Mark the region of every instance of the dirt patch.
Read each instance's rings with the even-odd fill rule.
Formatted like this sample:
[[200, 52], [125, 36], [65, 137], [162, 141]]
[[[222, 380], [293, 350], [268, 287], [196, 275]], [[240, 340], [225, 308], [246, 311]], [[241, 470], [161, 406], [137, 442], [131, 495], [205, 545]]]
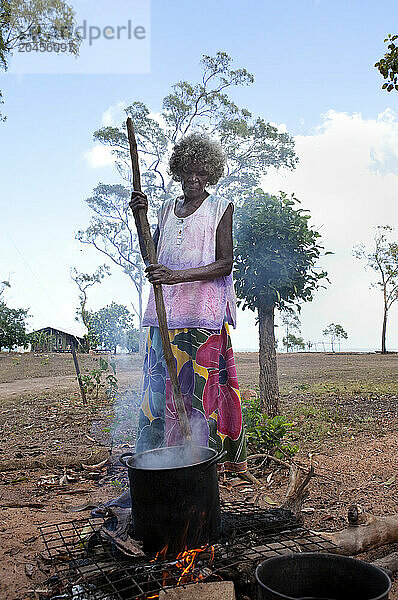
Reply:
[[[75, 370], [72, 355], [71, 353], [62, 353], [36, 354], [28, 352], [26, 353], [8, 353], [0, 352], [0, 383], [5, 383], [34, 378], [71, 376], [75, 377]], [[118, 373], [126, 372], [128, 373], [141, 369], [142, 361], [138, 354], [120, 355], [115, 356], [107, 354], [100, 355], [78, 354], [77, 356], [82, 374], [88, 372], [98, 367], [100, 356], [106, 360], [111, 360], [116, 362]]]
[[[82, 463], [95, 464], [110, 454], [110, 427], [117, 427], [119, 444], [131, 445], [136, 424], [137, 392], [141, 376], [141, 361], [135, 357], [129, 368], [119, 367], [120, 379], [123, 383], [124, 402], [118, 407], [105, 400], [82, 406], [69, 355], [49, 356], [54, 371], [48, 376], [47, 365], [39, 365], [31, 357], [33, 368], [27, 383], [9, 356], [3, 356], [10, 364], [7, 378], [13, 373], [23, 391], [3, 395], [0, 417], [0, 597], [5, 600], [43, 598], [47, 580], [53, 569], [42, 559], [43, 544], [38, 535], [38, 525], [75, 519], [88, 514], [89, 508], [81, 513], [70, 512], [72, 507], [97, 504], [119, 494], [124, 482], [116, 477], [102, 486], [82, 467]], [[298, 460], [308, 465], [310, 451], [318, 476], [310, 483], [310, 496], [305, 506], [305, 524], [312, 529], [333, 530], [345, 527], [347, 507], [356, 501], [375, 514], [382, 515], [396, 513], [397, 481], [393, 478], [397, 472], [398, 429], [396, 379], [397, 357], [372, 355], [328, 356], [315, 354], [279, 355], [279, 370], [284, 411], [295, 419], [300, 450]], [[285, 494], [287, 483], [287, 470], [268, 466], [264, 473], [261, 503], [265, 508], [269, 499], [280, 504]], [[254, 388], [258, 377], [257, 354], [238, 353], [236, 359], [241, 388]], [[252, 502], [257, 493], [249, 483], [228, 489], [222, 486], [222, 495]], [[390, 600], [398, 600], [395, 583]], [[386, 548], [373, 554], [386, 553]]]

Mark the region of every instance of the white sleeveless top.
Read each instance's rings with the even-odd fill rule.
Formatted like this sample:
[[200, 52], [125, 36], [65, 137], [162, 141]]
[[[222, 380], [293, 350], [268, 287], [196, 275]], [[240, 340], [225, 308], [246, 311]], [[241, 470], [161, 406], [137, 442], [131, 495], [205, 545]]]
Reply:
[[[175, 215], [175, 199], [166, 200], [158, 212], [158, 223], [160, 234], [157, 250], [158, 262], [173, 270], [188, 269], [208, 265], [216, 260], [216, 235], [218, 224], [231, 202], [225, 198], [209, 195], [194, 213], [186, 217], [180, 218]], [[201, 328], [221, 330], [224, 320], [236, 327], [236, 299], [231, 275], [208, 281], [198, 281], [162, 286], [168, 325], [168, 329], [187, 328]], [[142, 326], [158, 326], [153, 288], [152, 284]]]

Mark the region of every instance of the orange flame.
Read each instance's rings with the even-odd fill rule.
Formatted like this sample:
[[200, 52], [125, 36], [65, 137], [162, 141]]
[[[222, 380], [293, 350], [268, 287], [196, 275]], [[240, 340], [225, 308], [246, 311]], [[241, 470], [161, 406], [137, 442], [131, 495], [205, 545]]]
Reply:
[[[164, 569], [162, 575], [162, 587], [164, 587], [171, 584], [172, 573], [173, 569], [171, 565], [173, 564], [180, 571], [177, 582], [173, 584], [177, 586], [188, 583], [199, 583], [203, 578], [203, 574], [195, 575], [193, 573], [197, 559], [202, 553], [207, 552], [208, 556], [207, 564], [211, 565], [214, 560], [215, 552], [215, 547], [206, 545], [198, 548], [188, 550], [186, 549], [178, 554], [167, 569]], [[152, 563], [166, 560], [168, 547], [167, 545], [156, 554], [155, 558], [150, 561]], [[146, 596], [147, 600], [152, 600], [160, 597], [158, 593], [150, 596]]]

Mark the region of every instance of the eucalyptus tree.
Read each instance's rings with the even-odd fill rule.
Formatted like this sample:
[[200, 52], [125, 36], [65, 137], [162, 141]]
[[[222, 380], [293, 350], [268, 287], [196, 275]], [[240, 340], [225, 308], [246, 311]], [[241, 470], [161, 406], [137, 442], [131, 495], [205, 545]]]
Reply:
[[[10, 57], [15, 49], [26, 40], [32, 41], [42, 52], [48, 43], [61, 41], [66, 42], [65, 47], [66, 52], [73, 55], [78, 55], [81, 42], [81, 38], [76, 34], [75, 21], [75, 12], [70, 4], [62, 0], [0, 0], [0, 69], [7, 70]], [[0, 104], [3, 104], [2, 95], [0, 90]], [[5, 120], [4, 116], [0, 114], [0, 120]]]
[[294, 335], [296, 334], [289, 333], [288, 335], [284, 336], [282, 342], [285, 347], [286, 347], [288, 353], [288, 348], [292, 348], [294, 352], [295, 351], [300, 351], [305, 350], [305, 343], [303, 338], [299, 336]]
[[136, 331], [134, 327], [133, 316], [126, 306], [117, 303], [112, 300], [111, 304], [96, 311], [90, 312], [90, 325], [99, 345], [107, 349], [111, 349], [115, 355], [118, 347], [126, 348], [131, 347], [131, 343], [134, 339]]
[[[297, 339], [295, 335], [291, 331], [300, 331], [300, 326], [301, 324], [299, 316], [295, 313], [293, 309], [284, 309], [281, 314], [281, 321], [285, 329], [285, 335], [283, 339], [283, 344], [286, 349], [287, 354], [290, 350], [290, 346], [295, 344], [290, 344], [291, 339]], [[293, 335], [293, 338], [290, 336]]]
[[335, 341], [337, 340], [339, 347], [340, 352], [340, 344], [342, 339], [348, 339], [348, 334], [340, 324], [330, 323], [323, 331], [323, 336], [331, 338], [330, 339], [332, 353], [335, 351], [334, 346]]
[[396, 42], [398, 39], [398, 34], [389, 34], [383, 41], [388, 44], [386, 53], [374, 66], [378, 69], [380, 73], [386, 81], [383, 83], [382, 88], [389, 92], [393, 90], [398, 91], [398, 45]]
[[6, 289], [11, 287], [8, 280], [0, 281], [0, 351], [3, 349], [7, 349], [10, 351], [17, 346], [21, 346], [26, 347], [28, 343], [28, 337], [26, 331], [27, 326], [26, 321], [29, 316], [29, 309], [19, 308], [12, 308], [8, 307], [4, 299], [3, 295]]
[[81, 320], [86, 328], [87, 330], [86, 338], [89, 347], [96, 344], [96, 339], [95, 334], [91, 325], [91, 314], [87, 307], [87, 290], [97, 284], [100, 284], [105, 277], [110, 275], [110, 268], [105, 264], [99, 266], [93, 274], [79, 272], [74, 266], [70, 271], [71, 278], [76, 284], [79, 290], [79, 307], [76, 312], [76, 320]]
[[107, 257], [127, 275], [135, 288], [137, 293], [138, 302], [130, 304], [138, 318], [139, 328], [139, 347], [141, 353], [144, 345], [142, 324], [143, 312], [143, 289], [145, 280], [144, 266], [141, 256], [133, 219], [128, 203], [130, 196], [130, 192], [127, 187], [121, 184], [110, 185], [100, 184], [93, 190], [93, 195], [85, 201], [94, 213], [89, 226], [85, 229], [77, 232], [76, 237], [82, 243], [92, 245], [98, 252]]
[[[244, 68], [232, 69], [232, 58], [224, 52], [219, 52], [214, 56], [204, 55], [201, 62], [201, 78], [195, 83], [180, 81], [173, 85], [169, 94], [164, 97], [161, 111], [157, 113], [140, 101], [134, 101], [125, 108], [125, 117], [130, 116], [133, 120], [137, 141], [143, 190], [149, 197], [149, 216], [153, 223], [156, 209], [162, 201], [178, 195], [181, 191], [168, 172], [168, 159], [173, 146], [184, 136], [194, 131], [201, 131], [215, 137], [221, 142], [227, 157], [226, 174], [212, 191], [225, 196], [239, 204], [245, 193], [255, 189], [269, 167], [281, 167], [294, 168], [297, 160], [292, 137], [245, 108], [241, 108], [231, 99], [229, 92], [233, 87], [251, 85], [255, 78]], [[138, 294], [138, 305], [133, 307], [139, 318], [141, 327], [142, 315], [143, 267], [138, 250], [134, 222], [127, 206], [128, 193], [132, 190], [132, 176], [127, 133], [124, 121], [117, 126], [102, 127], [93, 134], [95, 140], [110, 148], [114, 158], [116, 168], [127, 187], [120, 186], [116, 199], [115, 186], [98, 186], [87, 202], [95, 215], [87, 230], [78, 232], [78, 237], [82, 242], [91, 244], [121, 268], [131, 280]]]
[[260, 376], [259, 381], [260, 397], [264, 412], [272, 417], [279, 413], [279, 395], [274, 327], [274, 316], [275, 308], [282, 310], [313, 299], [313, 294], [327, 279], [327, 273], [315, 265], [325, 249], [319, 243], [320, 234], [309, 225], [309, 213], [298, 207], [298, 200], [283, 193], [279, 197], [267, 194], [258, 188], [253, 194], [248, 194], [243, 204], [237, 211], [235, 222], [236, 245], [235, 250], [235, 288], [242, 307], [257, 312], [259, 328], [259, 356]]
[[387, 353], [386, 346], [387, 320], [389, 311], [394, 302], [398, 301], [398, 243], [394, 241], [389, 240], [389, 237], [394, 230], [392, 226], [377, 226], [375, 229], [374, 242], [374, 246], [372, 250], [368, 251], [362, 243], [354, 248], [354, 256], [359, 259], [366, 261], [366, 265], [376, 272], [378, 276], [378, 280], [370, 285], [381, 290], [383, 298], [383, 316], [381, 342], [381, 354]]

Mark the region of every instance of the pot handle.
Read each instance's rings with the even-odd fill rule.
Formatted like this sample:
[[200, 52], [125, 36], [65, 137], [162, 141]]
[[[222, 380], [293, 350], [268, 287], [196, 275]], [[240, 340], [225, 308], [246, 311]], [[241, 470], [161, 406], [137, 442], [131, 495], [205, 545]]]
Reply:
[[224, 451], [215, 456], [211, 459], [210, 460], [207, 465], [203, 468], [202, 473], [206, 472], [211, 466], [217, 462], [223, 457], [227, 454], [227, 450], [224, 450]]
[[128, 468], [128, 465], [124, 459], [126, 457], [134, 456], [136, 454], [132, 452], [125, 452], [127, 453], [123, 453], [119, 458], [119, 461], [126, 467]]

